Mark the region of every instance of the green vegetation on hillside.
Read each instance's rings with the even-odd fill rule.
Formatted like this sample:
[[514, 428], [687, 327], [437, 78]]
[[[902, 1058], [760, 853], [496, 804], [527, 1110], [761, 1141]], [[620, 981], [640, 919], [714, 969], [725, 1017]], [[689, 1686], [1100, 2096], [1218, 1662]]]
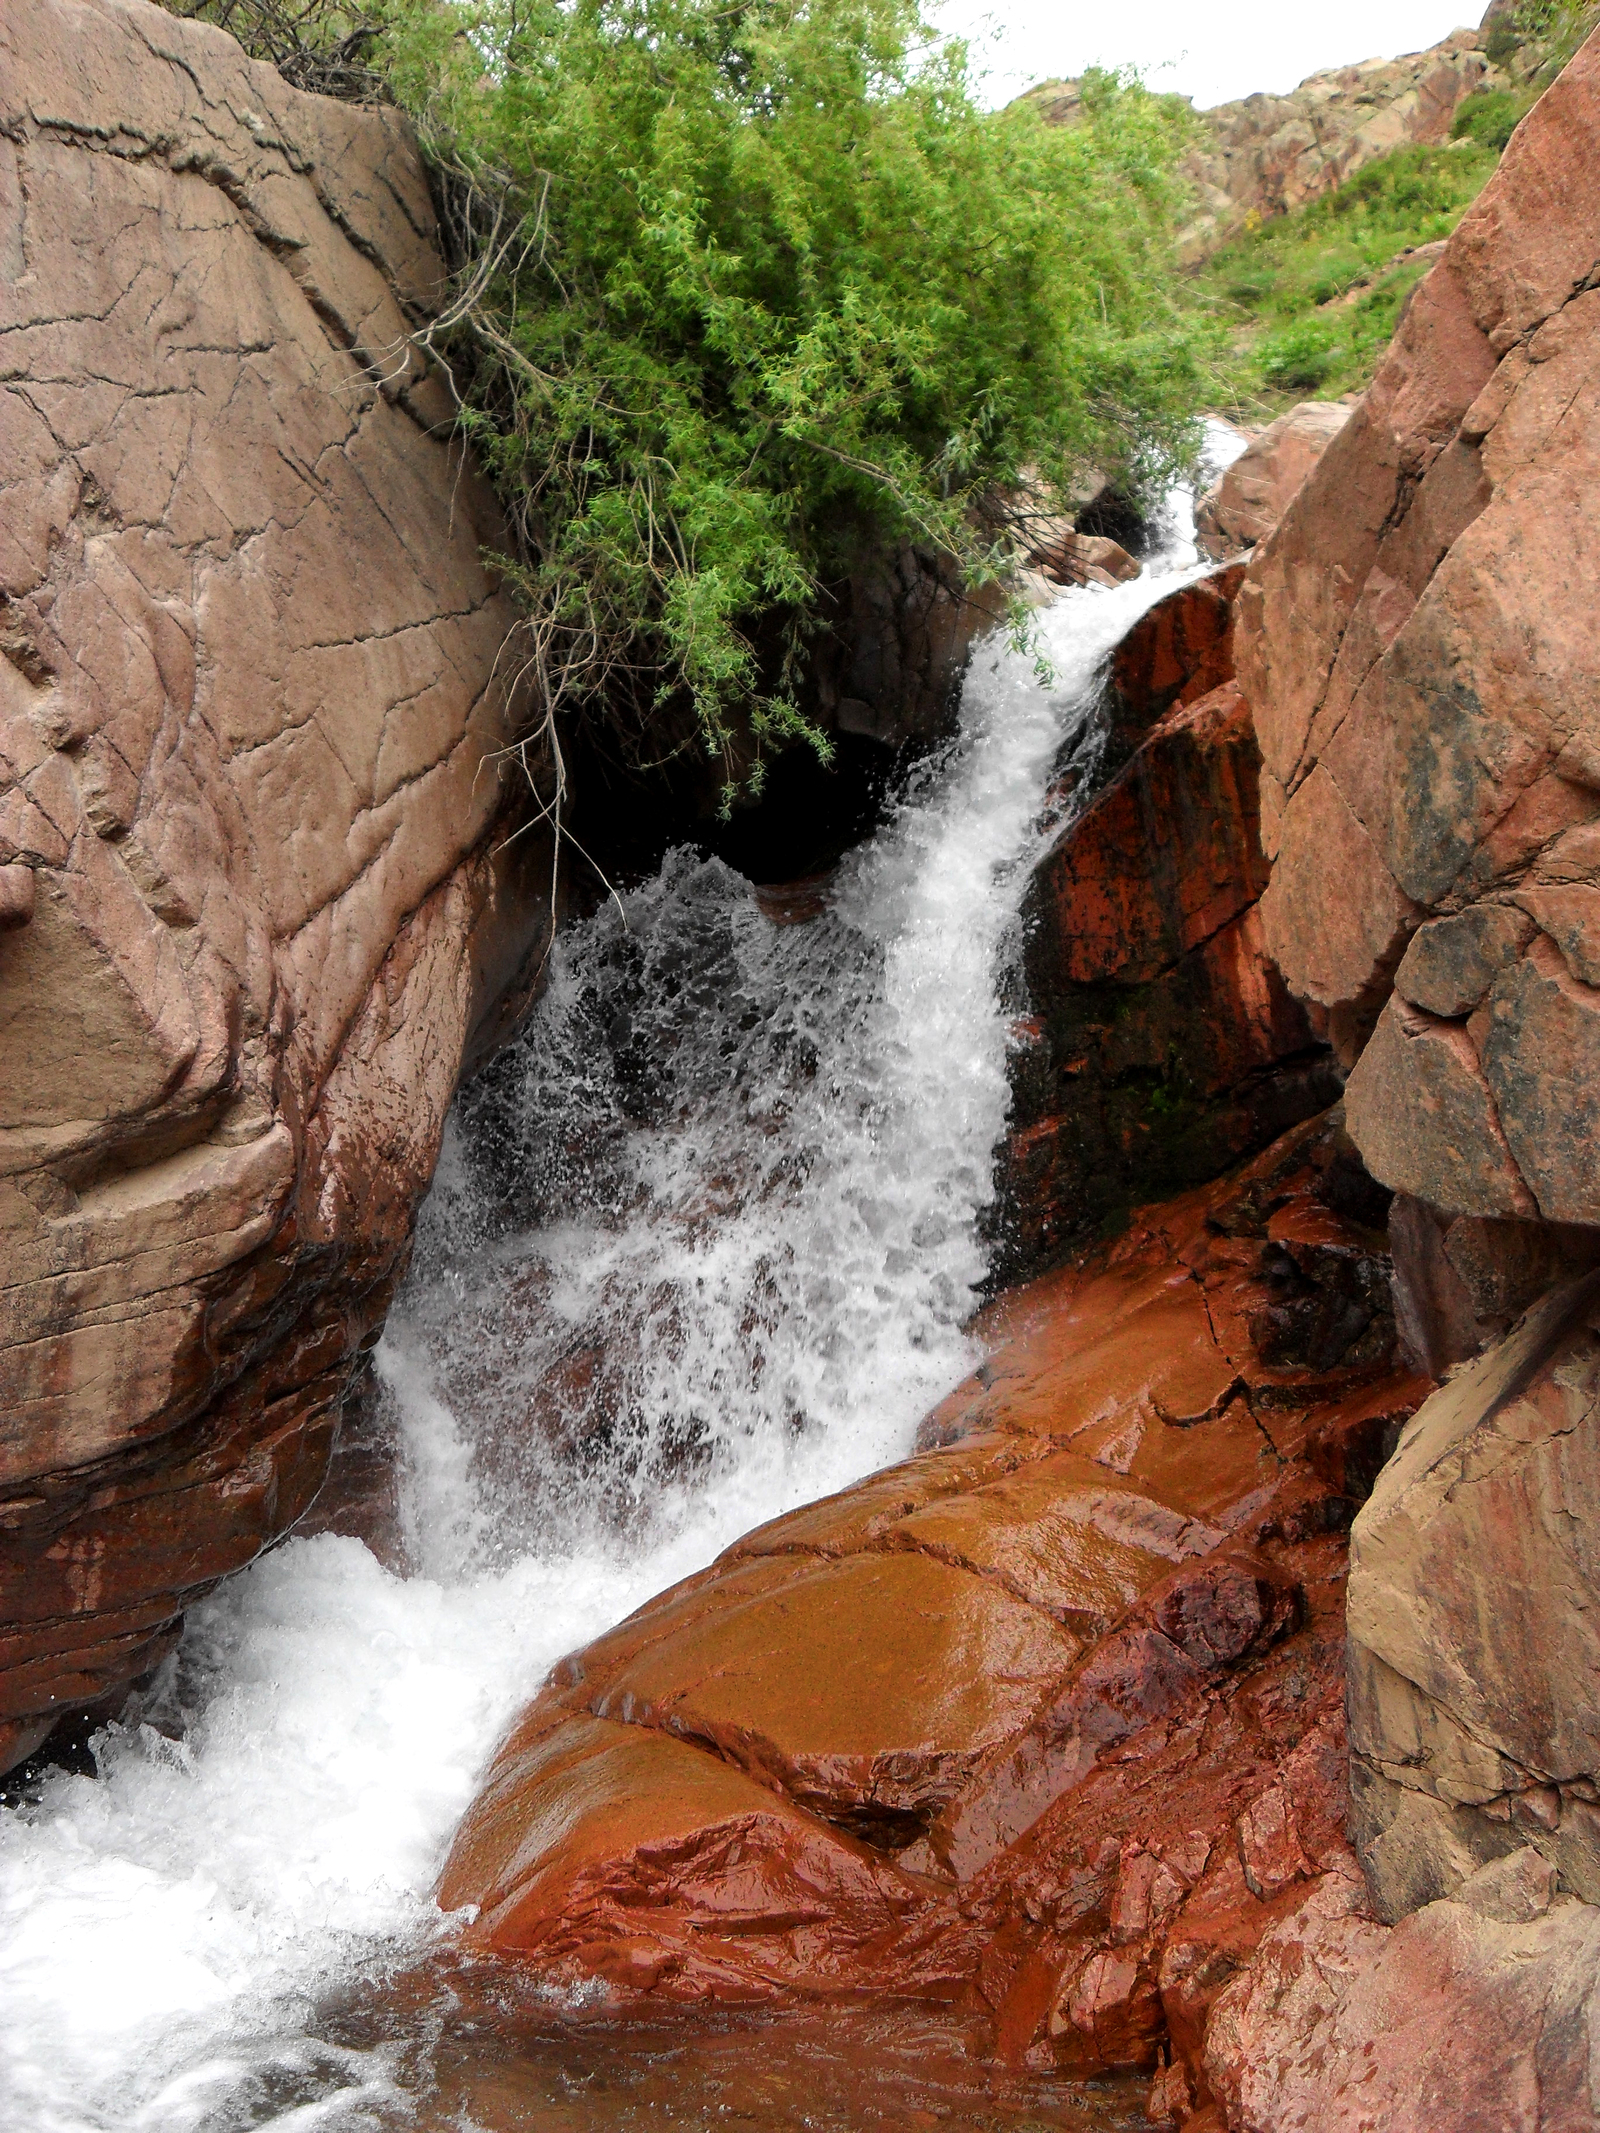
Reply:
[[726, 792], [760, 781], [763, 752], [798, 737], [825, 746], [803, 713], [807, 646], [828, 612], [829, 588], [907, 539], [950, 558], [980, 584], [1005, 565], [1005, 502], [1027, 474], [1049, 509], [1091, 463], [1134, 490], [1160, 482], [1189, 454], [1205, 380], [1176, 293], [1167, 240], [1182, 198], [1173, 172], [1188, 123], [1170, 102], [1109, 74], [1085, 82], [1082, 124], [1052, 130], [1030, 108], [988, 115], [972, 100], [963, 46], [935, 37], [911, 0], [383, 0], [361, 16], [311, 0], [175, 0], [265, 50], [287, 18], [308, 59], [279, 64], [312, 86], [319, 64], [373, 70], [418, 123], [457, 244], [455, 293], [430, 343], [452, 363], [466, 428], [498, 486], [517, 538], [505, 567], [527, 617], [517, 652], [547, 732], [560, 712], [602, 714], [644, 760], [692, 743], [719, 762]]
[[1522, 106], [1504, 92], [1463, 104], [1455, 139], [1445, 148], [1411, 147], [1368, 165], [1330, 195], [1247, 233], [1208, 259], [1196, 280], [1197, 294], [1219, 328], [1222, 389], [1246, 415], [1269, 415], [1305, 397], [1334, 398], [1365, 386], [1389, 342], [1411, 289], [1432, 264], [1432, 256], [1407, 256], [1448, 236], [1496, 167], [1500, 148]]
[[1562, 70], [1600, 19], [1598, 0], [1519, 0], [1515, 6], [1494, 8], [1486, 19], [1485, 53], [1493, 65], [1509, 71], [1517, 79], [1543, 89]]

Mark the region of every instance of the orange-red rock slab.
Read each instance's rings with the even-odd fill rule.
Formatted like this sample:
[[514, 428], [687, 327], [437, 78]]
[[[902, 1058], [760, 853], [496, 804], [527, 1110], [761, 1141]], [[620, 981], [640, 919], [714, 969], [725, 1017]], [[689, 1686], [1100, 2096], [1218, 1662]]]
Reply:
[[[459, 1833], [440, 1884], [445, 1906], [478, 1905], [467, 1939], [505, 1953], [539, 1957], [549, 1970], [674, 1997], [761, 1998], [779, 1990], [820, 1989], [842, 1960], [855, 1959], [931, 1898], [925, 1886], [730, 1765], [657, 1731], [582, 1717], [570, 1719], [521, 1761], [517, 1777], [523, 1813], [512, 1816], [507, 1791], [474, 1807]], [[738, 1966], [719, 1958], [718, 1937], [732, 1938], [741, 1952]]]
[[962, 1441], [947, 1449], [931, 1450], [761, 1526], [739, 1540], [723, 1554], [723, 1563], [791, 1551], [843, 1556], [870, 1544], [897, 1522], [924, 1505], [1003, 1476], [1051, 1449], [1047, 1440], [1034, 1444], [1013, 1432], [963, 1433]]
[[604, 1715], [672, 1728], [785, 1785], [797, 1798], [843, 1810], [877, 1806], [913, 1814], [949, 1797], [980, 1754], [1020, 1726], [1078, 1653], [1078, 1641], [1045, 1611], [1018, 1599], [997, 1583], [920, 1554], [895, 1552], [820, 1562], [759, 1598], [729, 1607], [654, 1643], [613, 1677], [594, 1707]]
[[1158, 1502], [1075, 1452], [1034, 1463], [1009, 1479], [929, 1505], [897, 1523], [887, 1534], [891, 1545], [922, 1549], [997, 1580], [1035, 1605], [1047, 1608], [1082, 1637], [1099, 1634], [1176, 1561], [1205, 1552], [1222, 1537], [1217, 1531]]

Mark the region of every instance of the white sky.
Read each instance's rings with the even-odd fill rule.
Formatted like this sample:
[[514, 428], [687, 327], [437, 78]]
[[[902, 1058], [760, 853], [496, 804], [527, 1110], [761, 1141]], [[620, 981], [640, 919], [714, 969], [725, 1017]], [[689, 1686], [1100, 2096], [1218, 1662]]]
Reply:
[[1435, 44], [1454, 28], [1477, 23], [1483, 7], [1464, 0], [1347, 0], [1333, 9], [1298, 0], [1098, 0], [931, 0], [930, 13], [944, 30], [970, 38], [975, 69], [986, 75], [984, 101], [998, 105], [1041, 79], [1077, 75], [1089, 64], [1135, 64], [1153, 88], [1189, 94], [1201, 108], [1261, 90], [1284, 92], [1315, 71], [1375, 56], [1389, 57]]

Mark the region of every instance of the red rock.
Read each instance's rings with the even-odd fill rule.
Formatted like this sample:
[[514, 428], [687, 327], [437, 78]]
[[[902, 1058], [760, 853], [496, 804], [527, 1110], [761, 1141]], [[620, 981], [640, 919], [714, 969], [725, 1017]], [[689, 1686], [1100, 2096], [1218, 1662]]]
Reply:
[[[913, 1519], [893, 1529], [903, 1548], [811, 1565], [743, 1605], [725, 1605], [669, 1635], [659, 1635], [618, 1671], [590, 1686], [589, 1707], [601, 1716], [620, 1715], [702, 1743], [833, 1819], [926, 1815], [959, 1789], [977, 1756], [1015, 1730], [1078, 1652], [1080, 1643], [1025, 1594], [1014, 1597], [993, 1575], [974, 1575], [915, 1543]], [[860, 1625], [874, 1622], [874, 1635], [863, 1644]]]
[[1402, 1350], [1425, 1376], [1438, 1378], [1506, 1336], [1516, 1318], [1550, 1289], [1600, 1261], [1600, 1237], [1593, 1229], [1448, 1214], [1421, 1201], [1397, 1194], [1389, 1219], [1397, 1329]]
[[1590, 390], [1600, 299], [1587, 285], [1600, 160], [1600, 46], [1591, 40], [1537, 105], [1417, 294], [1366, 398], [1252, 563], [1241, 593], [1236, 658], [1263, 754], [1262, 818], [1274, 875], [1261, 904], [1269, 947], [1294, 992], [1319, 1005], [1348, 1064], [1350, 1128], [1376, 1176], [1414, 1198], [1470, 1216], [1600, 1225], [1600, 1172], [1595, 1165], [1600, 848], [1592, 762], [1595, 460], [1600, 453], [1600, 405]]
[[1055, 572], [1062, 582], [1110, 585], [1129, 581], [1139, 575], [1142, 567], [1120, 544], [1108, 537], [1074, 533], [1062, 556]]
[[724, 1762], [677, 1743], [662, 1732], [579, 1717], [570, 1719], [516, 1760], [518, 1784], [541, 1784], [553, 1808], [533, 1829], [489, 1795], [463, 1825], [439, 1894], [448, 1909], [468, 1900], [481, 1906], [469, 1938], [538, 1961], [546, 1973], [605, 1984], [618, 1996], [755, 2001], [825, 1987], [842, 1965], [861, 1959], [937, 1897], [870, 1850], [831, 1829]]
[[[1504, 87], [1507, 78], [1487, 58], [1485, 34], [1497, 9], [1493, 5], [1479, 30], [1457, 29], [1433, 47], [1391, 59], [1373, 59], [1316, 73], [1285, 94], [1255, 94], [1193, 114], [1196, 128], [1182, 168], [1194, 194], [1195, 217], [1179, 239], [1184, 256], [1201, 259], [1243, 229], [1329, 193], [1369, 162], [1412, 144], [1441, 144], [1449, 139], [1453, 117], [1466, 98], [1483, 87]], [[1035, 106], [1046, 125], [1073, 125], [1083, 117], [1082, 84], [1076, 80], [1050, 80], [1030, 88], [1024, 101]]]
[[1217, 486], [1201, 500], [1196, 511], [1196, 538], [1202, 553], [1219, 558], [1236, 555], [1259, 544], [1278, 524], [1324, 450], [1349, 419], [1351, 407], [1343, 402], [1308, 401], [1291, 408], [1269, 425], [1226, 470]]
[[1551, 1858], [1569, 1891], [1600, 1902], [1600, 1733], [1591, 1686], [1599, 1662], [1594, 1627], [1600, 1570], [1587, 1515], [1600, 1448], [1595, 1399], [1600, 1369], [1596, 1275], [1591, 1273], [1540, 1303], [1505, 1342], [1433, 1395], [1407, 1427], [1354, 1531], [1350, 1604], [1350, 1702], [1357, 1833], [1376, 1908], [1390, 1920], [1453, 1887], [1485, 1859], [1530, 1842]]
[[1323, 1879], [1293, 1914], [1267, 1932], [1251, 1967], [1218, 2001], [1207, 2036], [1205, 2069], [1234, 2133], [1465, 2133], [1575, 2133], [1594, 2122], [1596, 2102], [1591, 2073], [1600, 1996], [1600, 1910], [1553, 1896], [1553, 1876], [1535, 1854], [1525, 1852], [1484, 1870], [1454, 1901], [1433, 1903], [1390, 1932], [1367, 1915], [1359, 1880], [1338, 1872]]
[[1217, 570], [1165, 597], [1147, 610], [1112, 653], [1107, 692], [1107, 710], [1113, 755], [1119, 766], [1168, 711], [1194, 703], [1233, 678], [1234, 601], [1245, 572], [1240, 564]]
[[1185, 159], [1185, 171], [1195, 189], [1198, 214], [1183, 240], [1188, 254], [1202, 256], [1257, 219], [1275, 216], [1330, 192], [1369, 162], [1409, 145], [1447, 142], [1454, 115], [1469, 94], [1505, 81], [1485, 56], [1483, 32], [1459, 28], [1431, 48], [1392, 59], [1377, 59], [1319, 72], [1285, 94], [1258, 94], [1201, 112], [1199, 137]]
[[[1254, 746], [1249, 716], [1235, 685], [1226, 685], [1165, 717], [1133, 763], [1086, 812], [1047, 863], [1047, 894], [1059, 908], [1051, 916], [1062, 937], [1055, 964], [1067, 984], [1146, 982], [1213, 935], [1258, 898], [1266, 880], [1253, 805]], [[1128, 867], [1129, 854], [1148, 855], [1144, 866]]]
[[[479, 560], [498, 523], [487, 493], [437, 427], [448, 398], [404, 342], [443, 278], [423, 164], [396, 113], [299, 94], [212, 29], [128, 0], [41, 0], [0, 22], [0, 194], [26, 183], [29, 273], [0, 281], [0, 320], [14, 358], [0, 401], [6, 508], [0, 547], [0, 1255], [0, 1375], [6, 1417], [0, 1482], [0, 1768], [60, 1712], [112, 1696], [171, 1646], [185, 1602], [276, 1538], [317, 1493], [355, 1354], [383, 1317], [463, 1058], [493, 1035], [495, 1009], [538, 941], [549, 859], [490, 858], [510, 709], [492, 674], [513, 615]], [[105, 131], [108, 110], [126, 133], [160, 149], [124, 156]]]
[[1012, 529], [1026, 563], [1047, 580], [1060, 585], [1098, 584], [1107, 586], [1138, 577], [1142, 565], [1112, 538], [1077, 531], [1072, 519], [1037, 507], [1043, 502], [1036, 491], [1024, 490], [1013, 515]]
[[1026, 904], [1026, 973], [1036, 1030], [1014, 1058], [1014, 1105], [998, 1190], [999, 1271], [1008, 1278], [1036, 1269], [1104, 1219], [1146, 1197], [1212, 1176], [1334, 1098], [1337, 1077], [1303, 1010], [1289, 997], [1263, 942], [1260, 897], [1268, 875], [1259, 846], [1258, 758], [1249, 713], [1230, 674], [1232, 570], [1159, 603], [1113, 657], [1108, 703], [1111, 761], [1135, 749], [1111, 783], [1067, 825], [1036, 871]]
[[[1120, 1243], [1003, 1300], [988, 1317], [991, 1359], [927, 1424], [928, 1451], [831, 1499], [774, 1522], [557, 1669], [500, 1752], [444, 1870], [443, 1900], [479, 1908], [468, 1939], [630, 2010], [681, 2000], [925, 1999], [986, 2010], [1003, 2062], [1073, 2072], [1159, 2065], [1163, 2099], [1208, 2107], [1200, 2047], [1211, 2003], [1321, 1876], [1352, 1867], [1344, 1830], [1342, 1530], [1382, 1437], [1427, 1390], [1388, 1366], [1393, 1324], [1376, 1311], [1310, 1362], [1283, 1329], [1285, 1264], [1313, 1298], [1331, 1269], [1382, 1257], [1382, 1236], [1338, 1208], [1360, 1200], [1359, 1175], [1334, 1123], [1312, 1123], [1221, 1184], [1141, 1213]], [[1263, 1359], [1249, 1329], [1270, 1308], [1274, 1360]]]

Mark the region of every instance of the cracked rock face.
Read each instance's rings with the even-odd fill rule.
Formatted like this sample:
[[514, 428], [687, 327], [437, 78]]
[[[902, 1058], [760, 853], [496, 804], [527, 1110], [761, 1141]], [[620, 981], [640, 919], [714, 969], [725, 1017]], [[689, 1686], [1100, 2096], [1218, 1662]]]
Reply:
[[1364, 402], [1328, 448], [1274, 536], [1257, 552], [1241, 593], [1237, 659], [1262, 750], [1262, 825], [1273, 873], [1261, 905], [1267, 945], [1295, 993], [1320, 1005], [1348, 1066], [1350, 1129], [1375, 1176], [1450, 1213], [1507, 1222], [1600, 1224], [1600, 678], [1592, 620], [1600, 570], [1600, 294], [1592, 289], [1600, 208], [1600, 44], [1592, 39], [1534, 109], [1416, 296]]
[[1038, 1270], [1109, 1214], [1212, 1177], [1333, 1101], [1340, 1089], [1332, 1058], [1262, 948], [1260, 899], [1268, 874], [1259, 839], [1258, 754], [1249, 711], [1233, 679], [1233, 600], [1243, 573], [1237, 564], [1172, 594], [1149, 610], [1113, 654], [1107, 687], [1108, 761], [1117, 775], [1064, 827], [1035, 870], [1025, 906], [1024, 974], [1032, 1013], [1012, 1054], [1014, 1101], [1000, 1167], [997, 1272], [1010, 1280]]
[[1389, 60], [1375, 59], [1313, 75], [1285, 96], [1260, 93], [1204, 113], [1208, 137], [1189, 153], [1184, 167], [1197, 192], [1200, 213], [1185, 237], [1190, 252], [1211, 250], [1257, 218], [1279, 215], [1326, 194], [1374, 160], [1408, 146], [1444, 143], [1459, 105], [1478, 89], [1503, 85], [1505, 78], [1486, 59], [1480, 32], [1463, 29], [1427, 50]]
[[1600, 1557], [1593, 1518], [1600, 1469], [1600, 1278], [1592, 1274], [1551, 1294], [1503, 1344], [1440, 1389], [1410, 1424], [1353, 1531], [1349, 1616], [1350, 1707], [1356, 1837], [1378, 1912], [1391, 1921], [1454, 1889], [1482, 1863], [1529, 1844], [1551, 1861], [1568, 1891], [1600, 1903], [1600, 1725], [1593, 1685], [1600, 1674]]
[[478, 1906], [466, 1940], [623, 2008], [833, 1996], [951, 2000], [986, 2010], [1002, 2058], [1041, 2069], [1157, 2068], [1158, 2117], [1205, 2102], [1201, 2047], [1211, 2004], [1261, 1940], [1327, 1873], [1356, 1873], [1344, 1835], [1343, 1532], [1395, 1432], [1428, 1387], [1392, 1367], [1393, 1320], [1347, 1309], [1359, 1267], [1382, 1270], [1383, 1232], [1337, 1210], [1348, 1197], [1348, 1149], [1334, 1119], [1304, 1125], [1223, 1183], [1141, 1213], [1116, 1247], [1012, 1294], [988, 1316], [989, 1361], [926, 1421], [919, 1456], [766, 1526], [557, 1668], [501, 1749], [459, 1832], [439, 1891], [446, 1906]]
[[1350, 407], [1343, 402], [1305, 401], [1286, 411], [1255, 437], [1196, 508], [1196, 539], [1202, 553], [1221, 559], [1255, 547], [1276, 527], [1325, 449], [1349, 419]]
[[0, 15], [0, 1392], [0, 1768], [32, 1748], [62, 1711], [113, 1696], [172, 1644], [185, 1598], [247, 1559], [294, 1520], [320, 1486], [353, 1353], [375, 1328], [399, 1268], [465, 1048], [542, 924], [488, 844], [510, 714], [493, 672], [511, 617], [478, 558], [495, 533], [492, 501], [449, 443], [443, 392], [404, 344], [442, 284], [427, 184], [412, 142], [395, 116], [296, 93], [222, 34], [134, 0], [31, 0]]
[[1536, 1850], [1524, 1849], [1477, 1872], [1452, 1899], [1432, 1902], [1391, 1931], [1372, 1920], [1359, 1879], [1332, 1872], [1263, 1940], [1254, 1965], [1219, 1998], [1207, 2035], [1205, 2068], [1234, 2133], [1476, 2133], [1583, 2133], [1600, 2112], [1600, 1910], [1556, 1893], [1556, 1876]]

